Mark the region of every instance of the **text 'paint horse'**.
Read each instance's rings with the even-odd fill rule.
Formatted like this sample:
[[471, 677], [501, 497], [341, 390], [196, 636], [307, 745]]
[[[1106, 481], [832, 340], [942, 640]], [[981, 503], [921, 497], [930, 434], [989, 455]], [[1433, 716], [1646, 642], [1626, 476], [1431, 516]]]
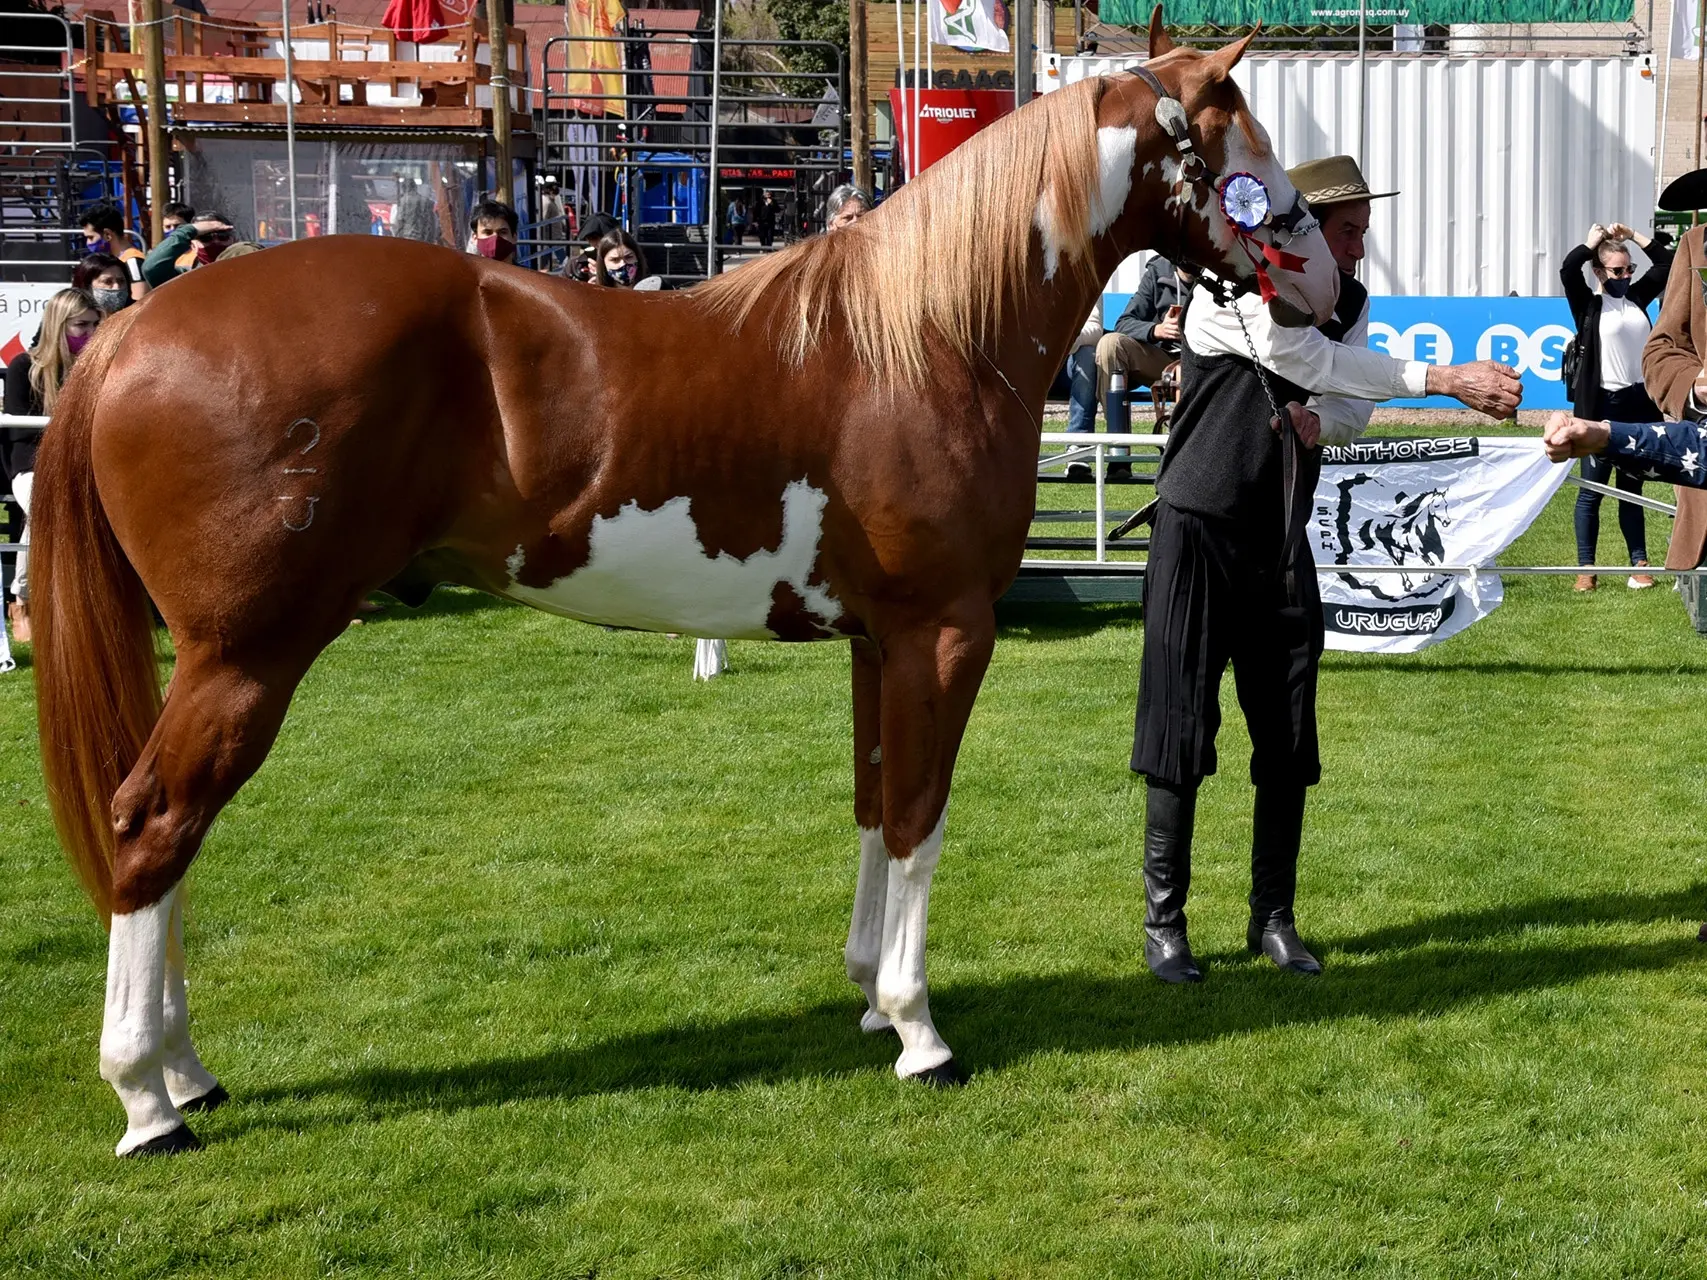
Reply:
[[[946, 1082], [958, 1073], [929, 1013], [924, 963], [927, 908], [957, 751], [995, 639], [994, 604], [1017, 573], [1034, 504], [1037, 438], [1045, 393], [1107, 277], [1126, 255], [1149, 246], [1246, 286], [1259, 277], [1278, 321], [1306, 324], [1329, 316], [1338, 288], [1329, 251], [1307, 217], [1239, 226], [1222, 197], [1232, 176], [1255, 177], [1277, 210], [1302, 208], [1229, 74], [1249, 39], [1211, 55], [1170, 45], [1157, 20], [1147, 74], [1088, 80], [1042, 98], [973, 138], [860, 222], [676, 295], [601, 290], [406, 241], [337, 236], [295, 244], [195, 273], [106, 323], [79, 362], [40, 450], [33, 515], [35, 655], [44, 764], [62, 843], [112, 933], [100, 1065], [128, 1114], [120, 1155], [198, 1146], [182, 1115], [227, 1097], [191, 1046], [185, 1000], [180, 884], [215, 816], [266, 757], [300, 678], [374, 588], [417, 602], [437, 582], [459, 583], [587, 622], [705, 636], [852, 641], [855, 801], [861, 856], [845, 966], [869, 1001], [862, 1025], [899, 1034], [898, 1075]], [[163, 699], [158, 686], [149, 599], [170, 629], [177, 664]]]

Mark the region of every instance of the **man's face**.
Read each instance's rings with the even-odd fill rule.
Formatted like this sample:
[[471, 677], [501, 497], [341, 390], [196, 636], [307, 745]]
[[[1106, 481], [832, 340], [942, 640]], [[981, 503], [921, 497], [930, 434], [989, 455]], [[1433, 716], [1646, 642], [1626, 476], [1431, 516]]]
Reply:
[[1347, 274], [1354, 274], [1358, 263], [1365, 257], [1365, 238], [1371, 222], [1371, 203], [1365, 200], [1332, 205], [1320, 214], [1322, 233], [1337, 266]]
[[482, 216], [476, 220], [474, 231], [475, 238], [479, 239], [494, 236], [502, 236], [509, 239], [512, 235], [508, 223], [503, 218], [493, 218]]
[[86, 248], [91, 252], [106, 249], [106, 234], [90, 226], [86, 225], [82, 228], [85, 239]]
[[167, 235], [184, 225], [184, 220], [178, 216], [167, 214], [162, 220], [163, 230]]

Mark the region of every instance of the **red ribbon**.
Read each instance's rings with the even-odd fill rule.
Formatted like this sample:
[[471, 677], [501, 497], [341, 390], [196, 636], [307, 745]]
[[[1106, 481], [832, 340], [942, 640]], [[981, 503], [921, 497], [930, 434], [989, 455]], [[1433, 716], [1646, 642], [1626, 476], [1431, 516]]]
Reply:
[[[1308, 260], [1259, 240], [1250, 232], [1233, 224], [1240, 238], [1240, 243], [1254, 267], [1261, 300], [1265, 305], [1279, 295], [1267, 270], [1267, 265], [1272, 265], [1280, 269], [1300, 273], [1304, 270]], [[1252, 242], [1261, 249], [1261, 258], [1251, 252], [1249, 246]]]

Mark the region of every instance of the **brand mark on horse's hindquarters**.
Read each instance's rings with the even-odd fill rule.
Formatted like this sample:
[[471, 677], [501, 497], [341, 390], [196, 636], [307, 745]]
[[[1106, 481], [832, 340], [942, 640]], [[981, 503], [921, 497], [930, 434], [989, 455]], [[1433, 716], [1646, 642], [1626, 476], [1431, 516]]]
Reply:
[[629, 501], [612, 517], [594, 517], [590, 532], [588, 561], [572, 573], [541, 588], [519, 582], [527, 554], [521, 545], [508, 559], [509, 597], [541, 609], [586, 621], [652, 631], [678, 631], [711, 638], [776, 639], [769, 622], [780, 586], [790, 588], [827, 639], [842, 608], [825, 586], [808, 581], [816, 565], [827, 496], [802, 479], [790, 483], [783, 492], [782, 536], [775, 551], [761, 550], [743, 560], [724, 552], [707, 556], [691, 514], [691, 498], [677, 496], [650, 512]]
[[[281, 518], [284, 527], [291, 532], [304, 532], [312, 525], [318, 496], [278, 495], [279, 502], [294, 503], [301, 502], [305, 504], [305, 513], [300, 521], [293, 521], [288, 510]], [[307, 442], [298, 450], [299, 456], [306, 457], [319, 443], [321, 435], [319, 425], [310, 418], [302, 417], [293, 421], [285, 431], [286, 444], [292, 444], [300, 428], [306, 427]], [[319, 468], [303, 466], [281, 468], [284, 476], [319, 475]]]

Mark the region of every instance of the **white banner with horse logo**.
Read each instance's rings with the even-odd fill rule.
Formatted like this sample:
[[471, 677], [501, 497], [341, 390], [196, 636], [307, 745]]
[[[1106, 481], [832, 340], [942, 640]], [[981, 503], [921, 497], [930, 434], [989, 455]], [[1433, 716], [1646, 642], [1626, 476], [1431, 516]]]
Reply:
[[[1435, 565], [1488, 565], [1523, 532], [1563, 484], [1568, 468], [1550, 463], [1534, 438], [1375, 439], [1325, 449], [1310, 533], [1321, 585], [1327, 648], [1369, 652], [1414, 652], [1456, 634], [1500, 605], [1504, 586], [1497, 576], [1444, 575], [1428, 571]], [[1358, 567], [1378, 567], [1388, 571], [1358, 573]]]

